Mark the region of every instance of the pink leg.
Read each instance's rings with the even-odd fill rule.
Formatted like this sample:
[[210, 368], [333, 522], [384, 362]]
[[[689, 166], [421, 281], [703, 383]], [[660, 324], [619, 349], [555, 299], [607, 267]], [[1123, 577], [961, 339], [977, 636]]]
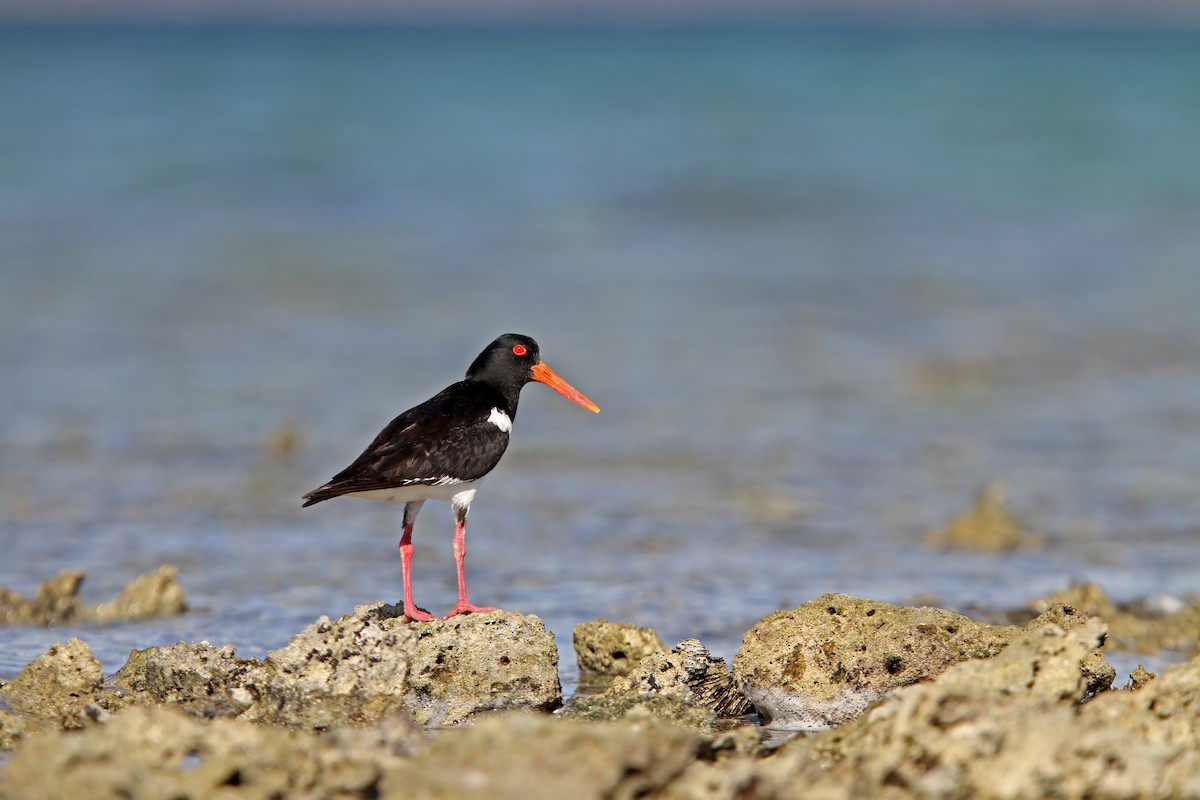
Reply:
[[464, 564], [466, 552], [465, 540], [467, 508], [455, 505], [456, 525], [453, 547], [457, 573], [458, 587], [458, 600], [456, 606], [446, 617], [447, 619], [456, 615], [496, 611], [496, 607], [481, 607], [472, 605], [468, 598], [465, 581], [465, 573]]
[[411, 541], [414, 523], [421, 506], [421, 502], [406, 504], [404, 511], [404, 525], [402, 538], [399, 545], [402, 567], [402, 576], [404, 597], [403, 602], [404, 613], [411, 621], [431, 621], [435, 619], [432, 615], [416, 606], [412, 596], [411, 573], [411, 563], [413, 548]]

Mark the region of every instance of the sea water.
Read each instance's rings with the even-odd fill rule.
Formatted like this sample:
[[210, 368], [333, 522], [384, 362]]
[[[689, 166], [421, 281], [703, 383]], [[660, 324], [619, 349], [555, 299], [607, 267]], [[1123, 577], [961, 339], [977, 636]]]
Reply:
[[[0, 629], [0, 677], [8, 677], [56, 640], [81, 635], [112, 673], [133, 648], [204, 639], [259, 658], [316, 618], [400, 595], [398, 508], [343, 499], [301, 511], [299, 497], [349, 463], [391, 417], [456, 380], [492, 337], [511, 330], [536, 336], [547, 363], [602, 407], [595, 417], [535, 384], [525, 390], [508, 455], [479, 492], [469, 520], [467, 568], [472, 601], [538, 614], [558, 637], [566, 682], [573, 682], [572, 625], [598, 616], [654, 627], [669, 644], [693, 635], [730, 659], [744, 631], [763, 615], [834, 590], [886, 601], [1009, 608], [1080, 579], [1099, 582], [1118, 600], [1189, 593], [1200, 583], [1200, 38], [1180, 32], [809, 29], [120, 29], [0, 30], [0, 584], [26, 593], [61, 569], [85, 570], [88, 602], [111, 598], [133, 575], [174, 562], [193, 611], [177, 619], [113, 625]], [[1046, 540], [1044, 550], [1000, 555], [929, 551], [921, 540], [1001, 480], [1014, 514]], [[442, 614], [455, 602], [450, 509], [430, 503], [417, 523], [414, 580], [418, 604]]]

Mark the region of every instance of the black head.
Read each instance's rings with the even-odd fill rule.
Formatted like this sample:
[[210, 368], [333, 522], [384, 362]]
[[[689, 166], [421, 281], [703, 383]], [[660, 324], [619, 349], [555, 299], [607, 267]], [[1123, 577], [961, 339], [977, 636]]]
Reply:
[[498, 337], [473, 361], [466, 374], [466, 380], [484, 382], [498, 389], [509, 401], [510, 411], [515, 412], [520, 390], [528, 382], [537, 381], [550, 386], [568, 399], [592, 411], [600, 409], [551, 370], [540, 358], [540, 348], [532, 337], [510, 333]]
[[536, 341], [530, 337], [518, 334], [510, 333], [498, 337], [473, 361], [466, 374], [467, 380], [478, 380], [499, 386], [515, 386], [518, 390], [533, 379], [532, 366], [540, 361], [540, 350]]

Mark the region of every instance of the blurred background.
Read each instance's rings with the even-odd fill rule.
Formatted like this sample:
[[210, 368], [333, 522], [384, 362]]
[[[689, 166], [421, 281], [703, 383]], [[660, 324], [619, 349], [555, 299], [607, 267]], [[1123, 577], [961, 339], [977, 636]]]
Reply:
[[[7, 2], [0, 15], [0, 584], [26, 593], [61, 569], [83, 569], [94, 601], [164, 561], [176, 564], [194, 611], [178, 619], [75, 629], [8, 628], [0, 631], [0, 677], [8, 677], [53, 641], [80, 634], [112, 672], [134, 647], [204, 639], [260, 658], [318, 616], [400, 596], [399, 509], [342, 499], [300, 512], [299, 497], [347, 464], [391, 417], [457, 379], [490, 339], [509, 330], [536, 336], [547, 362], [604, 409], [595, 417], [536, 385], [526, 389], [511, 449], [472, 507], [468, 565], [473, 601], [538, 614], [558, 636], [569, 683], [571, 626], [597, 616], [651, 626], [669, 643], [696, 635], [727, 659], [756, 619], [829, 591], [951, 607], [1011, 608], [1075, 580], [1095, 580], [1119, 600], [1187, 594], [1200, 580], [1200, 22], [1192, 2], [924, 4], [590, 4], [259, 4]], [[1001, 554], [930, 548], [923, 542], [993, 481], [1004, 482], [1011, 510], [1045, 545]], [[444, 504], [427, 507], [416, 529], [416, 600], [438, 614], [454, 604], [451, 514]]]

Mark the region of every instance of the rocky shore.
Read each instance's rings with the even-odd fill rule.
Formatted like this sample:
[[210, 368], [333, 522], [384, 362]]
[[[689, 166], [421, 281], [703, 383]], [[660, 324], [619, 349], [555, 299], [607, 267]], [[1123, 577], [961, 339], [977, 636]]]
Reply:
[[[1023, 625], [982, 623], [944, 609], [904, 607], [833, 593], [767, 616], [747, 632], [731, 668], [693, 639], [670, 649], [652, 630], [597, 619], [576, 626], [574, 641], [583, 692], [563, 699], [554, 638], [535, 616], [501, 612], [410, 624], [393, 605], [362, 606], [335, 621], [322, 617], [262, 660], [238, 658], [233, 647], [200, 642], [137, 651], [109, 678], [84, 642], [74, 639], [55, 645], [0, 689], [0, 746], [9, 752], [0, 773], [0, 792], [19, 798], [93, 797], [579, 798], [1124, 797], [1200, 797], [1200, 656], [1153, 676], [1141, 669], [1119, 687], [1104, 650], [1112, 645], [1106, 613], [1136, 616], [1077, 586], [1076, 594], [1095, 608], [1054, 600]], [[1178, 643], [1197, 634], [1190, 607], [1157, 617]], [[1125, 620], [1119, 624], [1133, 647], [1155, 640]]]
[[187, 609], [184, 591], [177, 581], [178, 571], [175, 566], [168, 564], [131, 580], [114, 599], [92, 606], [85, 605], [79, 595], [86, 576], [78, 571], [64, 571], [40, 584], [36, 589], [32, 598], [26, 598], [14, 590], [0, 586], [0, 624], [28, 624], [48, 626], [79, 622], [106, 622], [170, 616], [184, 613]]

